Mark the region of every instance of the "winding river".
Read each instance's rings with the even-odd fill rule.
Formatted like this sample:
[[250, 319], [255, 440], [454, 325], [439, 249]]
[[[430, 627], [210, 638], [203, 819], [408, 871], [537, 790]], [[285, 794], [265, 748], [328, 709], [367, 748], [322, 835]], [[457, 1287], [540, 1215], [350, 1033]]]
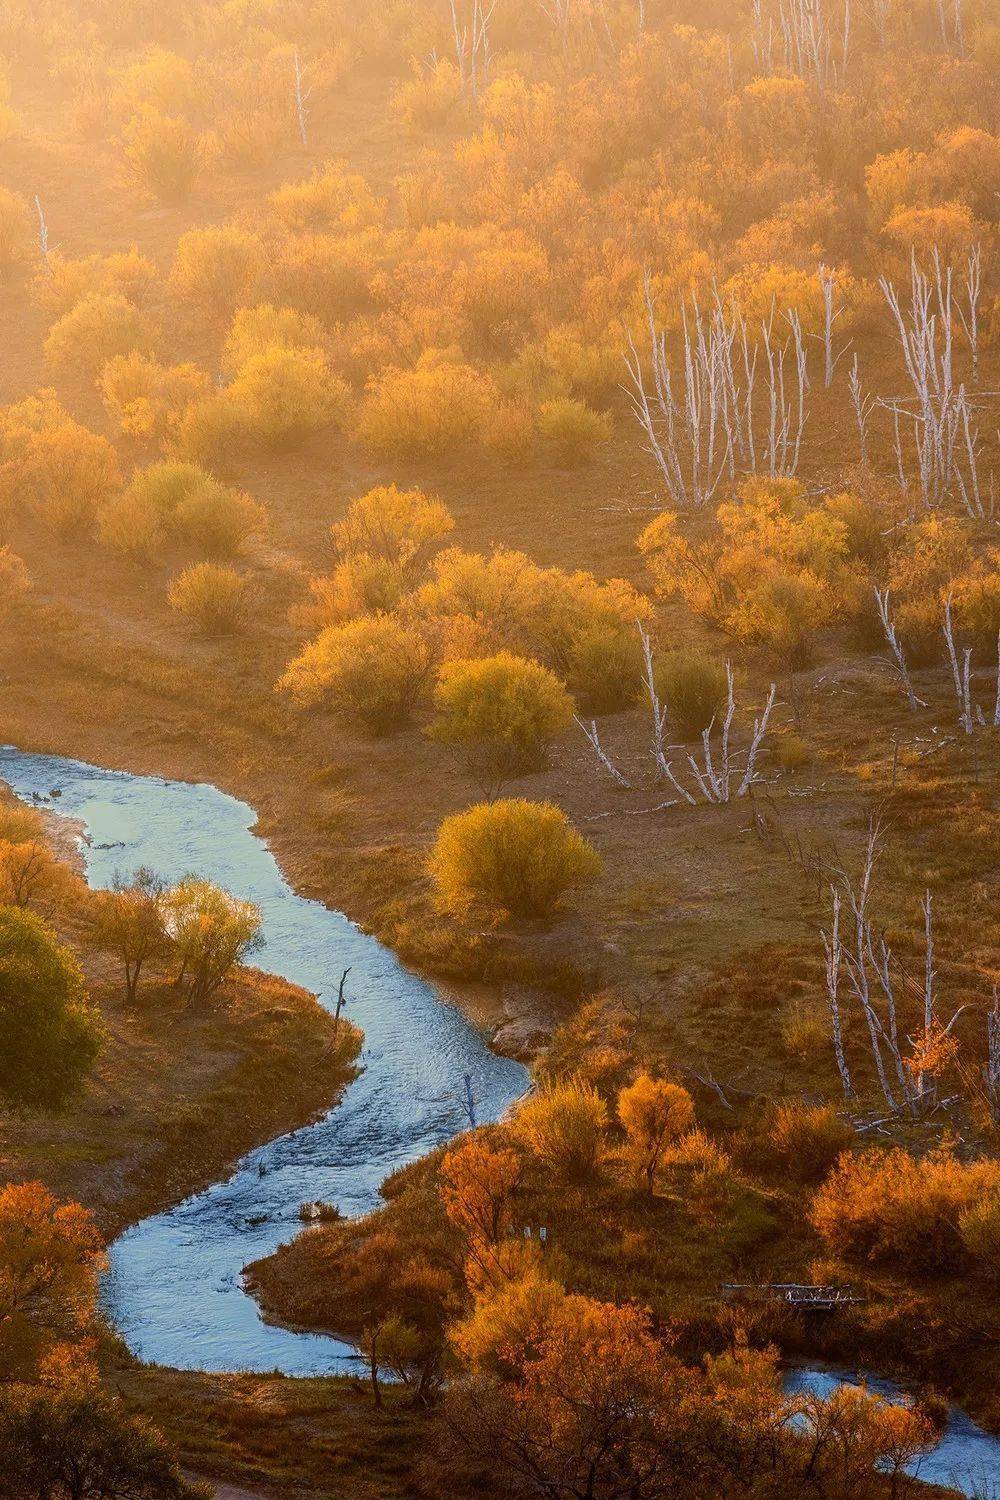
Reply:
[[[332, 1001], [342, 969], [351, 966], [349, 1015], [365, 1030], [363, 1070], [338, 1105], [314, 1124], [274, 1139], [242, 1160], [230, 1178], [129, 1229], [113, 1244], [102, 1294], [107, 1312], [138, 1358], [177, 1368], [315, 1375], [356, 1369], [356, 1352], [338, 1339], [268, 1326], [241, 1285], [241, 1269], [298, 1233], [300, 1204], [319, 1199], [337, 1204], [345, 1214], [358, 1215], [377, 1205], [379, 1185], [389, 1173], [448, 1139], [466, 1124], [461, 1095], [464, 1074], [470, 1074], [480, 1121], [496, 1119], [527, 1089], [530, 1078], [521, 1064], [495, 1055], [461, 1013], [342, 915], [293, 892], [268, 848], [255, 834], [253, 809], [211, 786], [136, 776], [8, 747], [0, 750], [0, 776], [24, 799], [38, 798], [87, 827], [83, 852], [90, 885], [100, 887], [144, 864], [171, 881], [193, 871], [260, 905], [265, 939], [259, 965]], [[1000, 1443], [954, 1407], [939, 1445], [916, 1466], [921, 1478], [952, 1486], [965, 1495], [1000, 1500]], [[823, 1391], [860, 1377], [845, 1371], [799, 1369], [789, 1372], [785, 1389]], [[871, 1379], [868, 1385], [891, 1398], [905, 1399], [897, 1386]]]
[[466, 1123], [461, 1098], [464, 1074], [470, 1074], [479, 1120], [494, 1120], [528, 1088], [528, 1073], [519, 1063], [496, 1055], [461, 1013], [342, 915], [294, 893], [265, 843], [252, 832], [257, 816], [249, 806], [208, 785], [141, 777], [8, 747], [0, 751], [0, 776], [23, 798], [60, 796], [49, 805], [85, 824], [89, 838], [83, 847], [88, 882], [98, 888], [144, 864], [171, 881], [194, 871], [261, 907], [265, 942], [258, 965], [332, 1001], [342, 971], [350, 965], [348, 1015], [364, 1029], [363, 1070], [337, 1106], [316, 1123], [275, 1139], [243, 1159], [230, 1178], [129, 1229], [113, 1244], [102, 1296], [107, 1311], [137, 1357], [167, 1366], [214, 1371], [279, 1371], [297, 1376], [333, 1373], [354, 1367], [355, 1351], [336, 1339], [269, 1326], [241, 1287], [241, 1268], [293, 1237], [301, 1227], [297, 1212], [304, 1201], [325, 1200], [354, 1216], [377, 1205], [379, 1185], [389, 1173], [454, 1135]]

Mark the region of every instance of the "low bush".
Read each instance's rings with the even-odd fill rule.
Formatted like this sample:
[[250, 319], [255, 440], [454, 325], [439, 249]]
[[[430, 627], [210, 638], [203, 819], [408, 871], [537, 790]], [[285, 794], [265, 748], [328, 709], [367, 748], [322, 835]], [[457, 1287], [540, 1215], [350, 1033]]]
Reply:
[[514, 1136], [560, 1180], [575, 1183], [584, 1182], [593, 1177], [601, 1157], [607, 1120], [607, 1110], [603, 1100], [592, 1086], [577, 1078], [551, 1082], [528, 1099], [514, 1115], [511, 1125]]
[[343, 381], [331, 373], [321, 350], [272, 346], [264, 352], [250, 356], [239, 370], [226, 394], [240, 418], [243, 429], [251, 440], [266, 447], [277, 448], [289, 445], [326, 426], [344, 415], [348, 401], [348, 390]]
[[424, 692], [431, 664], [431, 653], [424, 635], [388, 614], [376, 614], [326, 628], [288, 667], [278, 684], [305, 705], [324, 703], [376, 734], [389, 734], [405, 726]]
[[99, 519], [102, 539], [115, 550], [138, 556], [155, 557], [169, 538], [210, 558], [232, 556], [240, 552], [253, 536], [265, 529], [267, 518], [264, 508], [249, 496], [225, 485], [195, 464], [170, 460], [136, 471], [129, 486], [102, 509]]
[[518, 918], [549, 916], [569, 889], [597, 878], [601, 863], [594, 849], [569, 823], [564, 813], [553, 804], [510, 799], [478, 805], [448, 818], [441, 824], [429, 867], [442, 907], [459, 911], [475, 906]]
[[726, 700], [727, 686], [726, 671], [722, 664], [699, 650], [680, 649], [665, 653], [655, 663], [655, 680], [658, 694], [666, 707], [672, 733], [685, 742], [697, 739], [715, 720], [718, 724], [719, 713]]
[[178, 298], [198, 313], [211, 319], [231, 318], [238, 308], [250, 304], [264, 265], [264, 246], [257, 235], [232, 225], [220, 225], [188, 230], [178, 241], [170, 276], [171, 289]]
[[105, 407], [123, 435], [141, 441], [165, 442], [176, 434], [187, 408], [193, 403], [204, 399], [211, 392], [211, 382], [207, 374], [191, 363], [166, 366], [136, 350], [129, 354], [117, 356], [105, 365], [99, 380], [99, 387]]
[[611, 425], [608, 418], [594, 411], [581, 400], [571, 397], [561, 397], [541, 403], [537, 417], [537, 431], [553, 460], [561, 466], [568, 467], [586, 463], [591, 460], [598, 445], [611, 437]]
[[812, 1106], [797, 1101], [776, 1105], [772, 1108], [764, 1122], [765, 1153], [785, 1172], [802, 1181], [817, 1180], [825, 1175], [855, 1138], [855, 1131], [830, 1105]]
[[249, 598], [249, 584], [246, 577], [230, 567], [204, 562], [184, 570], [169, 586], [168, 599], [171, 607], [188, 618], [206, 635], [221, 635], [234, 633], [244, 624]]
[[125, 159], [138, 186], [157, 200], [167, 203], [181, 203], [189, 198], [205, 158], [204, 145], [196, 130], [182, 117], [164, 114], [148, 107], [132, 118], [122, 130], [122, 142]]
[[1000, 1192], [1000, 1162], [985, 1159], [964, 1164], [947, 1150], [938, 1150], [918, 1160], [901, 1147], [890, 1150], [871, 1149], [858, 1155], [844, 1155], [815, 1195], [810, 1212], [811, 1223], [833, 1251], [846, 1257], [892, 1263], [913, 1270], [943, 1271], [954, 1267], [966, 1247], [959, 1227], [964, 1215], [981, 1201]]
[[150, 320], [122, 295], [95, 293], [86, 296], [54, 324], [45, 341], [44, 352], [47, 362], [57, 370], [97, 375], [111, 359], [137, 352], [149, 355], [155, 347], [157, 334]]
[[541, 769], [547, 764], [547, 746], [572, 723], [573, 705], [568, 693], [555, 674], [536, 662], [503, 651], [491, 657], [448, 661], [441, 667], [434, 701], [438, 716], [431, 728], [433, 738], [460, 751], [473, 774], [487, 787], [498, 785], [505, 779]]
[[298, 350], [323, 350], [327, 342], [326, 333], [317, 319], [291, 308], [260, 304], [253, 307], [241, 308], [235, 315], [225, 342], [224, 362], [231, 374], [239, 371], [248, 361], [273, 349]]
[[469, 365], [450, 359], [429, 359], [426, 355], [414, 369], [387, 368], [369, 387], [358, 414], [356, 432], [361, 443], [374, 454], [385, 457], [427, 457], [447, 454], [485, 431], [497, 397], [492, 382]]

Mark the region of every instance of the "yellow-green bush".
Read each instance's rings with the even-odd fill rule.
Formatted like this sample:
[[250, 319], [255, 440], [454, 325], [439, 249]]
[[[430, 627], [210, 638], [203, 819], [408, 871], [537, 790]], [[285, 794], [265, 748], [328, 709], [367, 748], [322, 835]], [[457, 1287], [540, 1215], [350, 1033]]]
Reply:
[[726, 700], [727, 680], [724, 666], [715, 659], [700, 651], [688, 649], [678, 649], [659, 656], [655, 662], [654, 675], [658, 694], [666, 707], [672, 734], [685, 742], [695, 739], [717, 719]]
[[548, 916], [570, 889], [597, 878], [601, 863], [593, 847], [570, 825], [564, 813], [552, 803], [511, 799], [479, 804], [446, 819], [440, 827], [429, 867], [442, 907], [459, 911], [476, 906], [518, 918]]
[[575, 1183], [584, 1182], [593, 1176], [601, 1157], [607, 1120], [607, 1110], [603, 1100], [592, 1086], [579, 1079], [571, 1078], [550, 1083], [528, 1098], [514, 1115], [511, 1126], [515, 1135], [559, 1180]]
[[608, 440], [612, 434], [609, 419], [594, 411], [582, 401], [573, 397], [561, 397], [541, 403], [537, 416], [537, 431], [554, 462], [566, 467], [589, 462], [599, 444]]
[[543, 768], [547, 762], [547, 746], [571, 725], [573, 714], [572, 700], [556, 675], [535, 661], [502, 652], [489, 657], [446, 661], [441, 668], [433, 701], [438, 715], [430, 731], [435, 739], [458, 750], [484, 785], [493, 786], [507, 778]]
[[237, 553], [267, 525], [265, 508], [248, 496], [225, 485], [195, 464], [172, 460], [158, 463], [135, 473], [127, 489], [102, 509], [100, 520], [102, 539], [114, 549], [140, 556], [154, 556], [169, 538], [208, 557], [226, 557]]
[[405, 726], [424, 692], [431, 663], [431, 653], [424, 635], [387, 614], [375, 614], [326, 628], [289, 665], [278, 684], [304, 704], [325, 703], [344, 716], [355, 719], [373, 734], [389, 734]]
[[188, 618], [205, 634], [218, 635], [234, 633], [244, 624], [248, 604], [249, 584], [246, 577], [230, 567], [203, 562], [186, 569], [171, 582], [168, 592], [168, 601], [171, 607]]

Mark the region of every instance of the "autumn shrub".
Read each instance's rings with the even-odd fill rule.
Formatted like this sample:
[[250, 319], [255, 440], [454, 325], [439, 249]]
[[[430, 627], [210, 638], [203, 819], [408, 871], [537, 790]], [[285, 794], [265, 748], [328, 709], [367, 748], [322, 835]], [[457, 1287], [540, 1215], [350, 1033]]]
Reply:
[[347, 386], [330, 371], [324, 355], [317, 349], [271, 347], [261, 354], [252, 355], [240, 368], [226, 394], [240, 417], [244, 430], [251, 440], [271, 449], [287, 446], [324, 427], [344, 414], [348, 399]]
[[178, 241], [170, 276], [170, 286], [177, 298], [201, 315], [214, 320], [231, 318], [238, 308], [250, 305], [264, 266], [264, 246], [256, 234], [233, 225], [221, 225], [188, 230]]
[[186, 569], [171, 582], [168, 592], [168, 601], [172, 608], [192, 621], [202, 633], [209, 635], [234, 634], [245, 622], [248, 603], [249, 587], [247, 577], [230, 567], [203, 562]]
[[518, 918], [549, 916], [569, 889], [597, 878], [601, 862], [591, 845], [569, 824], [564, 813], [553, 804], [510, 799], [478, 805], [446, 819], [440, 827], [429, 867], [441, 905], [448, 910], [481, 907]]
[[517, 1139], [548, 1169], [560, 1180], [574, 1183], [583, 1182], [593, 1177], [601, 1158], [608, 1117], [606, 1105], [594, 1088], [578, 1079], [570, 1078], [549, 1083], [528, 1098], [513, 1117], [511, 1127]]
[[181, 203], [189, 198], [205, 158], [204, 144], [194, 127], [181, 116], [162, 113], [147, 107], [127, 122], [122, 132], [123, 153], [133, 178], [142, 190], [163, 203]]
[[338, 229], [352, 231], [378, 226], [385, 218], [386, 206], [361, 175], [349, 171], [341, 163], [329, 163], [310, 177], [296, 182], [284, 184], [271, 195], [269, 202], [275, 218], [291, 233], [317, 232]]
[[240, 552], [266, 525], [266, 512], [258, 502], [209, 475], [196, 464], [167, 460], [136, 471], [128, 487], [103, 508], [99, 517], [102, 539], [113, 549], [138, 556], [154, 557], [169, 538], [208, 557], [226, 557]]
[[493, 383], [468, 365], [449, 358], [429, 358], [425, 355], [414, 369], [388, 368], [371, 383], [358, 412], [356, 432], [361, 444], [379, 457], [434, 457], [451, 451], [483, 433], [496, 399]]
[[57, 370], [97, 375], [111, 359], [133, 353], [152, 354], [157, 341], [157, 331], [150, 320], [122, 295], [95, 293], [83, 298], [68, 312], [54, 324], [45, 341], [44, 350], [46, 361]]
[[41, 417], [38, 426], [19, 426], [18, 408], [9, 408], [5, 431], [0, 427], [0, 450], [6, 454], [5, 486], [16, 500], [27, 502], [53, 530], [69, 538], [89, 531], [99, 509], [122, 483], [114, 448], [105, 438], [76, 423], [55, 408]]
[[270, 261], [262, 285], [268, 300], [317, 318], [330, 327], [358, 318], [376, 305], [375, 289], [379, 285], [380, 251], [381, 240], [378, 232], [370, 230], [350, 235], [309, 233], [292, 235], [278, 245]]
[[442, 129], [455, 117], [463, 98], [462, 80], [457, 67], [447, 58], [435, 58], [425, 64], [414, 62], [411, 77], [397, 87], [392, 97], [392, 107], [406, 126], [415, 133]]
[[165, 442], [176, 434], [186, 409], [193, 403], [204, 399], [211, 392], [211, 382], [207, 374], [191, 363], [167, 366], [137, 351], [111, 359], [103, 368], [98, 383], [105, 407], [123, 435], [141, 441]]
[[232, 398], [228, 389], [213, 393], [189, 405], [180, 417], [169, 450], [187, 461], [209, 465], [222, 474], [230, 475], [241, 457], [252, 444], [247, 428], [247, 414]]
[[488, 557], [451, 548], [441, 552], [432, 560], [430, 580], [415, 594], [414, 607], [434, 620], [473, 620], [482, 641], [536, 657], [557, 674], [594, 711], [608, 711], [632, 702], [641, 682], [642, 655], [636, 620], [649, 618], [649, 603], [629, 583], [616, 579], [600, 582], [592, 574], [540, 567], [524, 554], [499, 547]]
[[713, 516], [683, 527], [677, 514], [667, 511], [647, 526], [638, 543], [647, 558], [659, 593], [680, 596], [699, 617], [722, 628], [742, 644], [761, 648], [783, 666], [801, 666], [808, 660], [818, 631], [842, 618], [858, 600], [859, 562], [849, 555], [847, 524], [823, 504], [814, 503], [798, 480], [755, 478], [740, 482], [734, 498], [719, 505]]
[[18, 194], [5, 187], [0, 187], [0, 276], [8, 277], [17, 265], [29, 258], [34, 248], [32, 213], [27, 201]]
[[973, 1203], [963, 1211], [959, 1220], [959, 1229], [965, 1249], [978, 1265], [993, 1276], [1000, 1276], [1000, 1190], [994, 1188], [978, 1201]]
[[157, 278], [157, 267], [133, 245], [127, 250], [104, 255], [96, 254], [81, 258], [69, 258], [55, 250], [51, 251], [37, 271], [32, 284], [32, 295], [37, 304], [54, 319], [61, 318], [86, 296], [97, 294], [123, 297], [138, 307], [142, 306]]
[[454, 519], [442, 503], [418, 489], [402, 490], [392, 484], [377, 487], [351, 501], [343, 519], [330, 528], [336, 550], [343, 556], [368, 555], [410, 566], [428, 545], [440, 540], [454, 529]]
[[812, 1106], [796, 1101], [773, 1105], [764, 1122], [766, 1151], [782, 1170], [803, 1181], [817, 1180], [825, 1175], [855, 1138], [854, 1130], [831, 1105]]
[[706, 653], [692, 649], [678, 649], [663, 654], [655, 660], [654, 679], [659, 697], [667, 710], [671, 732], [682, 741], [695, 740], [714, 723], [718, 724], [719, 714], [726, 700], [727, 680], [724, 666]]
[[216, 992], [236, 965], [244, 963], [259, 950], [263, 942], [260, 910], [253, 902], [237, 898], [221, 887], [194, 876], [187, 876], [165, 894], [163, 902], [164, 924], [179, 965], [178, 983], [184, 983], [190, 1000], [204, 1001]]
[[447, 661], [441, 667], [433, 701], [438, 715], [430, 730], [435, 739], [456, 749], [485, 786], [497, 785], [507, 778], [545, 768], [549, 744], [572, 724], [573, 704], [564, 686], [553, 673], [536, 662], [503, 651], [491, 657]]
[[305, 350], [323, 350], [327, 340], [325, 330], [318, 320], [294, 309], [265, 304], [240, 309], [236, 312], [226, 338], [224, 353], [225, 365], [231, 373], [237, 372], [251, 359], [265, 354], [272, 349]]
[[691, 1097], [683, 1087], [651, 1076], [648, 1072], [642, 1072], [628, 1085], [619, 1091], [617, 1099], [617, 1115], [627, 1139], [629, 1153], [638, 1175], [645, 1178], [647, 1191], [651, 1193], [663, 1153], [669, 1144], [685, 1133], [694, 1124], [694, 1106]]
[[375, 614], [326, 628], [289, 665], [278, 684], [303, 704], [326, 703], [337, 712], [357, 721], [372, 734], [389, 734], [405, 726], [424, 693], [431, 664], [431, 653], [425, 635], [388, 614]]
[[802, 1059], [814, 1059], [829, 1052], [830, 1044], [830, 1028], [828, 1015], [814, 1002], [795, 996], [783, 1006], [780, 1016], [779, 1028], [782, 1047], [788, 1055]]
[[567, 396], [543, 402], [539, 408], [536, 420], [538, 434], [554, 461], [565, 468], [588, 462], [599, 444], [608, 440], [611, 435], [611, 425], [606, 417], [592, 410], [580, 399]]
[[988, 1159], [963, 1163], [947, 1150], [938, 1150], [918, 1160], [901, 1147], [885, 1151], [875, 1148], [856, 1155], [845, 1154], [814, 1196], [809, 1217], [815, 1229], [834, 1252], [849, 1258], [888, 1262], [915, 1270], [942, 1271], [954, 1266], [964, 1247], [959, 1227], [964, 1212], [1000, 1188], [1000, 1163]]

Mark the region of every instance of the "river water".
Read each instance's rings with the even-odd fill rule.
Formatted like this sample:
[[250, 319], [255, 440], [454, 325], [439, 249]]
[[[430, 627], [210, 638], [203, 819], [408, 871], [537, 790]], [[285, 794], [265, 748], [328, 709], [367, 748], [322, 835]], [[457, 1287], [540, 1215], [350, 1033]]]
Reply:
[[327, 1336], [297, 1333], [266, 1324], [239, 1281], [243, 1267], [293, 1237], [301, 1227], [297, 1212], [304, 1201], [324, 1200], [355, 1216], [377, 1205], [379, 1185], [389, 1173], [451, 1137], [466, 1124], [461, 1098], [464, 1074], [470, 1074], [480, 1122], [496, 1119], [528, 1089], [528, 1073], [518, 1062], [492, 1054], [479, 1032], [431, 986], [406, 970], [390, 952], [336, 911], [300, 896], [287, 884], [266, 844], [254, 835], [255, 814], [250, 807], [210, 786], [135, 776], [9, 748], [0, 750], [0, 775], [21, 798], [60, 796], [50, 806], [83, 822], [90, 838], [83, 849], [89, 883], [98, 888], [144, 864], [169, 881], [194, 872], [261, 906], [265, 946], [255, 961], [264, 969], [300, 984], [331, 1005], [342, 970], [350, 966], [348, 1015], [364, 1029], [363, 1070], [338, 1105], [315, 1124], [274, 1139], [242, 1160], [230, 1178], [129, 1229], [113, 1244], [102, 1296], [107, 1312], [137, 1357], [176, 1368], [316, 1375], [356, 1367], [353, 1348]]

